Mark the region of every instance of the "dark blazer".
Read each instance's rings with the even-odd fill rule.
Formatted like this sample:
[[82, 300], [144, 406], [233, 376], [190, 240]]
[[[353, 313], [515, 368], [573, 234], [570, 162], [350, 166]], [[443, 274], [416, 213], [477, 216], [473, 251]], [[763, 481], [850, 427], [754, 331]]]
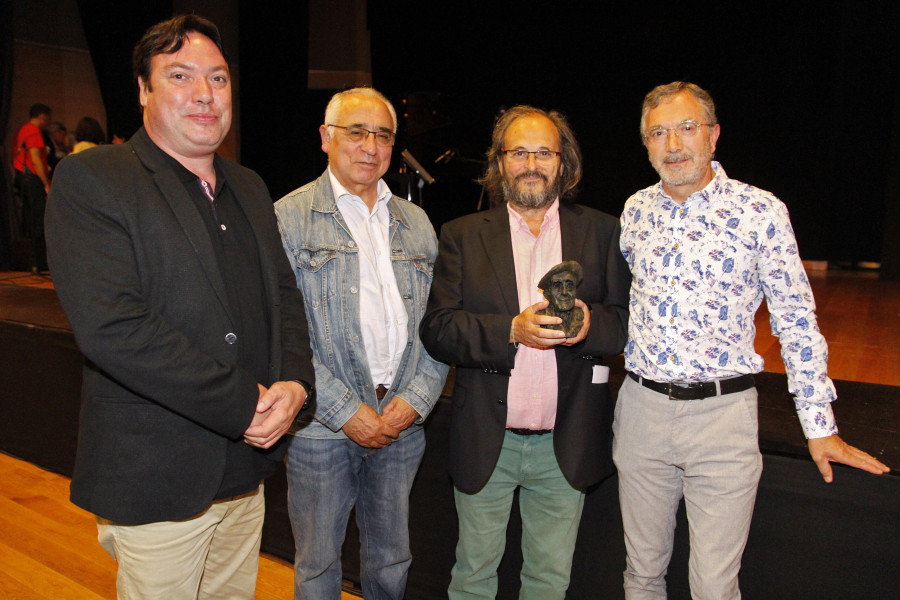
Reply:
[[[457, 365], [451, 421], [450, 473], [457, 488], [466, 493], [475, 493], [487, 483], [499, 457], [506, 424], [509, 374], [514, 366], [515, 346], [508, 342], [512, 318], [520, 313], [508, 213], [505, 205], [448, 222], [442, 229], [430, 298], [421, 329], [424, 345], [433, 358]], [[619, 224], [616, 218], [585, 206], [560, 204], [562, 260], [578, 260], [584, 268], [584, 279], [576, 295], [591, 308], [591, 326], [586, 340], [572, 347], [556, 346], [559, 392], [554, 438], [555, 454], [563, 472], [573, 486], [583, 489], [611, 473], [611, 429], [613, 406], [608, 384], [592, 384], [592, 369], [604, 356], [620, 354], [626, 342], [630, 273], [619, 249]]]
[[[166, 158], [142, 128], [126, 145], [103, 146], [64, 159], [58, 166], [45, 217], [50, 263], [57, 292], [85, 359], [78, 447], [70, 497], [74, 503], [102, 517], [127, 524], [187, 518], [205, 510], [216, 494], [225, 474], [227, 445], [254, 454], [250, 463], [260, 480], [271, 472], [284, 447], [261, 452], [239, 441], [252, 419], [259, 394], [256, 379], [238, 365], [234, 319], [211, 241], [201, 215]], [[302, 297], [281, 246], [271, 199], [263, 182], [254, 172], [216, 156], [216, 164], [244, 212], [258, 244], [268, 320], [269, 365], [266, 386], [278, 380], [315, 380]]]

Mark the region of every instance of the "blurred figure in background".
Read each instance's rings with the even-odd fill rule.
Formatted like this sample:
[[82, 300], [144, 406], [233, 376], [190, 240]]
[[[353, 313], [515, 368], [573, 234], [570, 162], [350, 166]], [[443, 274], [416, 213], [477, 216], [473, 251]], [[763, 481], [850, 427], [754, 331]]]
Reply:
[[85, 116], [80, 119], [75, 130], [75, 135], [76, 143], [71, 154], [75, 154], [92, 147], [106, 143], [106, 137], [102, 127], [98, 121], [91, 117]]

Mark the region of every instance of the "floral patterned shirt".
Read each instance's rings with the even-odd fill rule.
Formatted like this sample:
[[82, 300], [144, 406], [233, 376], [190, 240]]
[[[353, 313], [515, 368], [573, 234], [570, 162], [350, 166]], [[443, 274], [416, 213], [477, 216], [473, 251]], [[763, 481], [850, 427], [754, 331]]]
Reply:
[[625, 349], [626, 369], [651, 380], [688, 382], [703, 381], [763, 371], [763, 358], [754, 351], [755, 328], [754, 316], [765, 295], [773, 334], [779, 337], [791, 393], [806, 437], [817, 438], [838, 433], [830, 403], [837, 398], [833, 384], [826, 374], [827, 346], [816, 322], [814, 298], [799, 255], [786, 206], [770, 193], [727, 177], [724, 168], [713, 160], [714, 178], [705, 188], [691, 195], [681, 206], [664, 192], [661, 182], [634, 194], [626, 203], [622, 216], [620, 246], [634, 276], [630, 296], [629, 338]]

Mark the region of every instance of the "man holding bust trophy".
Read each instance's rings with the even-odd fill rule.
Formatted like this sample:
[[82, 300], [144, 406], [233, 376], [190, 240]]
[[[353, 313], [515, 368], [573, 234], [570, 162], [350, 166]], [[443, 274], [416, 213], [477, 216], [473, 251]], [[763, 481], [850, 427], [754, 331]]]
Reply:
[[523, 523], [521, 599], [565, 598], [586, 488], [612, 473], [611, 450], [612, 401], [603, 357], [621, 353], [626, 337], [630, 275], [618, 247], [619, 225], [614, 217], [569, 201], [581, 177], [581, 155], [572, 130], [561, 113], [518, 105], [505, 112], [495, 124], [484, 181], [495, 207], [449, 222], [442, 228], [429, 301], [419, 333], [430, 356], [458, 366], [453, 395], [450, 467], [459, 522], [459, 538], [448, 598], [496, 598], [498, 582], [496, 571], [505, 550], [506, 529], [516, 489]]

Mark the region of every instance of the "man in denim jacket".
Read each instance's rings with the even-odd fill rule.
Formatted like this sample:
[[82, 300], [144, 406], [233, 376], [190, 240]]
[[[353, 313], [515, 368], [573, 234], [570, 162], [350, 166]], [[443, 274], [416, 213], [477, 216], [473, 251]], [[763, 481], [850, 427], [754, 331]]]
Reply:
[[364, 595], [368, 599], [403, 599], [411, 557], [408, 531], [409, 493], [426, 445], [422, 425], [441, 392], [448, 366], [432, 359], [423, 348], [417, 333], [430, 289], [438, 243], [433, 228], [422, 209], [391, 194], [381, 177], [388, 170], [397, 124], [395, 109], [385, 97], [371, 88], [357, 88], [336, 94], [329, 103], [319, 132], [330, 163], [323, 176], [281, 199], [275, 204], [283, 244], [305, 299], [316, 373], [318, 403], [314, 419], [303, 423], [290, 442], [287, 461], [289, 511], [295, 539], [295, 598], [331, 600], [340, 596], [342, 543], [351, 509], [355, 506], [361, 539], [361, 576]]

